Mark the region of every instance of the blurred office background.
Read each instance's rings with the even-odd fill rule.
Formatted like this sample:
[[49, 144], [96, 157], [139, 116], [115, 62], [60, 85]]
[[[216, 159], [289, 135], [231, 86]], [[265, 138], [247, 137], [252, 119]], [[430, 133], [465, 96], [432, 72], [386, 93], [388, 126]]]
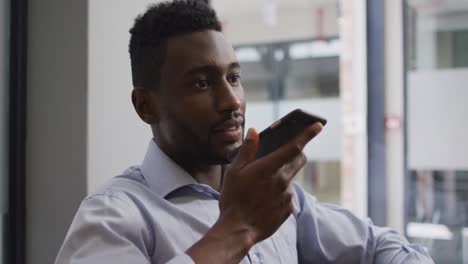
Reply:
[[[465, 102], [468, 98], [468, 0], [210, 0], [210, 4], [217, 10], [227, 37], [233, 44], [242, 67], [242, 80], [248, 100], [247, 125], [261, 130], [294, 108], [302, 108], [327, 118], [329, 122], [324, 130], [305, 150], [309, 162], [296, 178], [304, 188], [323, 202], [340, 204], [362, 217], [371, 217], [376, 224], [390, 226], [405, 234], [410, 240], [422, 244], [438, 263], [468, 263], [468, 107]], [[52, 263], [82, 198], [104, 182], [131, 165], [140, 163], [151, 136], [149, 130], [137, 117], [130, 102], [131, 78], [127, 48], [132, 20], [154, 0], [103, 0], [83, 1], [61, 0], [0, 0], [0, 116], [0, 263]]]

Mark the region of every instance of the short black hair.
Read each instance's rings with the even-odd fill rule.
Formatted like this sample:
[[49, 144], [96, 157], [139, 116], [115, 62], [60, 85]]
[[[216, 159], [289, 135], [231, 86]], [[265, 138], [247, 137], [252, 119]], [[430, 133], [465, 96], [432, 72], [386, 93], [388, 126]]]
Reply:
[[131, 62], [133, 86], [145, 88], [151, 87], [158, 83], [160, 78], [160, 69], [164, 61], [164, 57], [168, 38], [178, 35], [205, 30], [213, 30], [221, 32], [222, 28], [221, 24], [217, 17], [215, 11], [206, 3], [209, 1], [195, 0], [174, 0], [176, 1], [163, 2], [149, 6], [146, 12], [135, 19], [134, 25], [130, 30], [131, 36], [129, 46], [129, 50]]

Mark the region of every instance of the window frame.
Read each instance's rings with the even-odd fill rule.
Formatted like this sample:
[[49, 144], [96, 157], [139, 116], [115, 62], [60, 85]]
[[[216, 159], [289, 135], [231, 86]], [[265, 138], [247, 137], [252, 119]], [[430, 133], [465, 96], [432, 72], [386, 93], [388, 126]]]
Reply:
[[9, 117], [8, 130], [9, 144], [8, 151], [9, 155], [8, 168], [8, 181], [9, 187], [8, 212], [6, 242], [7, 263], [11, 263], [24, 264], [26, 259], [25, 248], [25, 206], [26, 208], [25, 194], [26, 184], [25, 180], [26, 150], [25, 146], [26, 136], [26, 96], [27, 74], [27, 0], [10, 0], [10, 44], [9, 48], [10, 52], [9, 75]]

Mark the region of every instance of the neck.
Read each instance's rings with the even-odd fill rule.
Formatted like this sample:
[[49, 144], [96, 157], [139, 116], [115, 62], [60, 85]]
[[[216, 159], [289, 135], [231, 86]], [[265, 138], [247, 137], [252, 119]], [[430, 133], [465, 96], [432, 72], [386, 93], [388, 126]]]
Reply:
[[208, 164], [208, 162], [204, 162], [193, 158], [181, 158], [180, 156], [166, 148], [155, 139], [155, 142], [163, 152], [167, 155], [197, 181], [198, 183], [207, 185], [220, 192], [221, 187], [222, 173], [222, 165], [218, 164]]
[[198, 183], [207, 185], [218, 191], [220, 191], [221, 187], [222, 173], [222, 166], [220, 165], [210, 165], [203, 168], [198, 168], [186, 169], [189, 173]]

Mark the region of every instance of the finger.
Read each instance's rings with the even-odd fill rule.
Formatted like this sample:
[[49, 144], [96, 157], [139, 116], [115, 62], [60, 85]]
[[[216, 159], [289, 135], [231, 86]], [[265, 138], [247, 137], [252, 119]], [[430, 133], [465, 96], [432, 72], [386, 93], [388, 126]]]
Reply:
[[286, 164], [280, 171], [283, 178], [288, 184], [288, 188], [289, 187], [292, 180], [297, 174], [305, 165], [307, 161], [307, 159], [305, 155], [301, 152], [300, 154], [296, 156], [292, 162]]
[[285, 164], [291, 161], [298, 155], [301, 153], [307, 143], [320, 133], [323, 127], [321, 123], [316, 123], [309, 126], [302, 132], [292, 140], [288, 143], [282, 146], [277, 150], [260, 159], [262, 166], [265, 169], [277, 170]]
[[306, 145], [322, 131], [323, 127], [322, 123], [317, 122], [312, 125], [308, 127], [297, 137], [295, 139], [297, 145], [300, 149], [301, 152]]
[[282, 196], [281, 207], [282, 212], [283, 210], [282, 222], [286, 221], [294, 210], [293, 199], [293, 194], [288, 192], [289, 193], [284, 194], [283, 198]]
[[278, 187], [282, 191], [283, 191], [291, 187], [291, 182], [292, 180], [299, 171], [303, 168], [306, 163], [307, 159], [303, 153], [301, 153], [295, 157], [292, 161], [286, 164], [280, 169], [276, 175], [279, 182], [278, 183]]
[[231, 168], [242, 168], [251, 162], [255, 159], [255, 155], [257, 151], [259, 138], [258, 134], [254, 128], [249, 128], [246, 136], [241, 147], [240, 148], [239, 152], [236, 157], [231, 164]]

